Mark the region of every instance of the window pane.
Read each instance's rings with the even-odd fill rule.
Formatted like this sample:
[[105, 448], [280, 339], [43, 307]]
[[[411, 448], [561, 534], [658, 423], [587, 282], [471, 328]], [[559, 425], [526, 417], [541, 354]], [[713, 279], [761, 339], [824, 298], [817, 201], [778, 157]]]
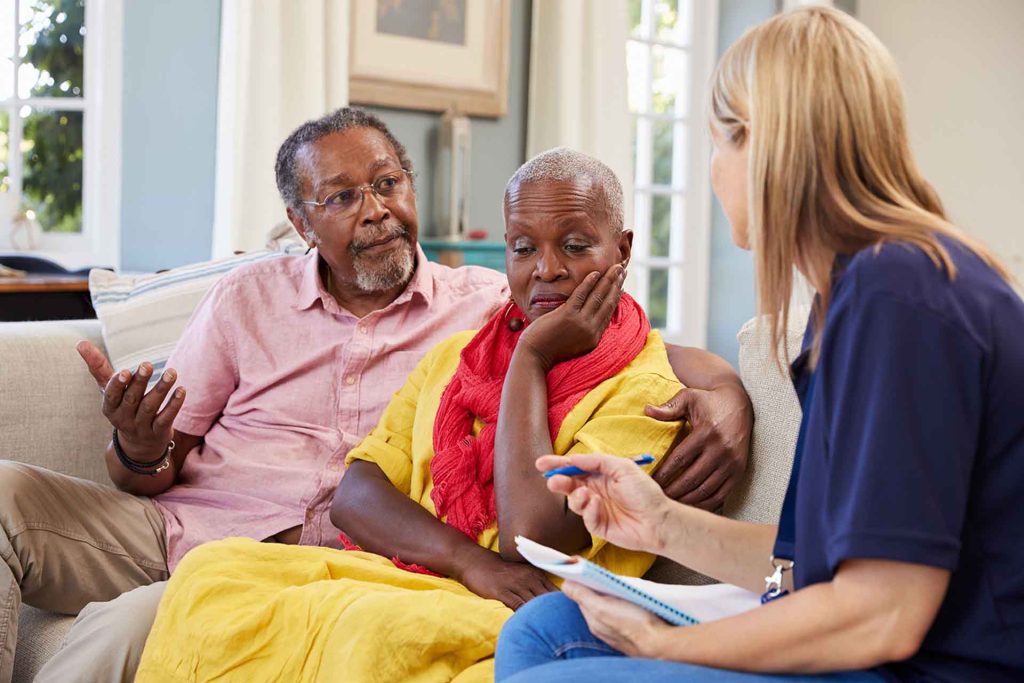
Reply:
[[631, 36], [638, 38], [643, 37], [643, 0], [629, 0], [628, 4], [629, 30]]
[[689, 28], [692, 21], [692, 0], [655, 0], [654, 7], [656, 30], [656, 38], [661, 41], [684, 45], [688, 45], [690, 40], [690, 33]]
[[671, 196], [655, 195], [652, 197], [651, 214], [651, 256], [665, 257], [669, 256], [671, 222]]
[[645, 44], [633, 41], [627, 41], [627, 74], [628, 102], [630, 111], [635, 113], [646, 112], [649, 99], [648, 88], [648, 70], [650, 59], [650, 48]]
[[[10, 183], [8, 163], [9, 133], [9, 112], [5, 110], [0, 110], [0, 193], [6, 193], [10, 191]], [[6, 197], [3, 197], [4, 201], [0, 201], [0, 206], [6, 207]]]
[[15, 26], [14, 3], [5, 0], [0, 3], [0, 100], [11, 98], [14, 93], [14, 77], [13, 58], [15, 54]]
[[652, 327], [664, 329], [667, 323], [668, 277], [668, 271], [664, 269], [651, 269], [650, 274], [649, 297], [647, 311]]
[[672, 185], [673, 152], [673, 134], [674, 124], [670, 121], [652, 121], [653, 137], [653, 152], [652, 183], [659, 185]]
[[26, 208], [34, 210], [44, 231], [67, 232], [80, 232], [82, 223], [83, 131], [83, 113], [67, 111], [32, 111], [24, 120], [24, 139], [22, 143], [24, 164], [23, 200]]
[[19, 69], [19, 97], [58, 97], [62, 96], [81, 97], [83, 93], [83, 60], [85, 35], [84, 18], [84, 0], [20, 0], [21, 33], [19, 39], [20, 53], [23, 64]]
[[683, 116], [688, 112], [688, 88], [689, 75], [687, 54], [684, 50], [659, 46], [652, 48], [653, 70], [653, 79], [651, 91], [651, 108], [652, 112]]
[[657, 39], [665, 41], [673, 41], [675, 37], [675, 28], [677, 23], [678, 9], [678, 0], [655, 0], [654, 5], [656, 32]]

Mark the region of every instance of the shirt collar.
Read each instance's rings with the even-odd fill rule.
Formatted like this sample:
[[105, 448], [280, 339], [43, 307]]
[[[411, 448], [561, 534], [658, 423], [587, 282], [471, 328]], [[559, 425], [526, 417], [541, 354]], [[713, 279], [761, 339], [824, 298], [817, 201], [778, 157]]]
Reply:
[[[299, 310], [310, 309], [319, 299], [326, 307], [328, 300], [334, 302], [323, 286], [319, 272], [319, 254], [317, 249], [313, 249], [302, 258], [306, 260], [301, 269], [302, 274], [294, 307]], [[424, 301], [428, 306], [432, 303], [434, 291], [434, 280], [425, 254], [417, 242], [415, 249], [416, 265], [411, 279], [404, 291], [387, 308], [410, 301], [414, 296]]]
[[319, 255], [317, 249], [313, 249], [303, 256], [304, 262], [301, 269], [301, 276], [295, 304], [295, 308], [299, 310], [305, 310], [311, 307], [326, 294], [319, 275]]

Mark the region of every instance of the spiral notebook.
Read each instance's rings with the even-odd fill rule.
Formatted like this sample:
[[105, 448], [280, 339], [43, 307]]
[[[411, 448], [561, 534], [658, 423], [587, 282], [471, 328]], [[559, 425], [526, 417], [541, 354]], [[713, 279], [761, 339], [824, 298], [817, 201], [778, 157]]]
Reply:
[[719, 619], [741, 613], [760, 606], [760, 595], [729, 584], [690, 586], [657, 583], [637, 578], [621, 576], [583, 558], [570, 556], [521, 536], [516, 536], [518, 552], [534, 566], [555, 575], [581, 584], [598, 592], [620, 598], [644, 608], [672, 625], [683, 626]]

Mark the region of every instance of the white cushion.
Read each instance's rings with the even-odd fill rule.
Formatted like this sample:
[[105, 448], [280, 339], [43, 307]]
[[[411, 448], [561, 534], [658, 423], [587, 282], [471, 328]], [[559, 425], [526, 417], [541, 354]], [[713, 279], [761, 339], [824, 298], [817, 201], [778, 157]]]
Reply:
[[281, 245], [281, 250], [265, 250], [177, 268], [154, 274], [127, 275], [96, 269], [90, 271], [89, 284], [93, 306], [101, 323], [103, 337], [109, 358], [115, 369], [133, 368], [146, 359], [154, 365], [153, 381], [158, 378], [197, 304], [216, 281], [241, 265], [304, 251], [306, 246], [289, 242]]

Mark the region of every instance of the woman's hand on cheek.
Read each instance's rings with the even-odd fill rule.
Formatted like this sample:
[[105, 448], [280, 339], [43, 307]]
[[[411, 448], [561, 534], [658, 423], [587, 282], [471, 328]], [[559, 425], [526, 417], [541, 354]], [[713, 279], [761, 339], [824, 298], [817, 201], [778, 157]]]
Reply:
[[537, 358], [546, 370], [561, 362], [584, 355], [596, 347], [618, 306], [625, 277], [625, 269], [616, 263], [604, 273], [592, 272], [577, 286], [566, 302], [556, 309], [534, 320], [518, 340], [517, 351], [521, 348]]
[[672, 628], [662, 620], [644, 609], [620, 599], [599, 594], [575, 582], [567, 581], [562, 588], [563, 592], [578, 605], [592, 633], [610, 646], [628, 656], [635, 657], [654, 657], [658, 649], [657, 642], [664, 629]]

